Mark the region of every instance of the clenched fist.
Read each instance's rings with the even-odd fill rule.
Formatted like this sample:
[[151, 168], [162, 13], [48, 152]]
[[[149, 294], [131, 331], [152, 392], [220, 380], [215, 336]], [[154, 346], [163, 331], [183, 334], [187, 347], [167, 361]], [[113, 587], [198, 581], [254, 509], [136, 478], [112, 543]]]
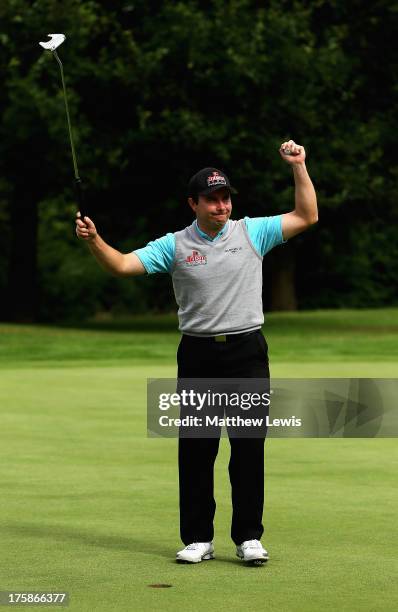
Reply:
[[80, 212], [76, 212], [76, 235], [81, 239], [88, 241], [94, 240], [97, 235], [96, 227], [92, 221], [89, 217], [85, 216], [82, 221]]
[[279, 150], [281, 157], [287, 162], [291, 164], [300, 163], [304, 162], [306, 155], [304, 147], [296, 144], [292, 139], [288, 141], [283, 143], [282, 144]]

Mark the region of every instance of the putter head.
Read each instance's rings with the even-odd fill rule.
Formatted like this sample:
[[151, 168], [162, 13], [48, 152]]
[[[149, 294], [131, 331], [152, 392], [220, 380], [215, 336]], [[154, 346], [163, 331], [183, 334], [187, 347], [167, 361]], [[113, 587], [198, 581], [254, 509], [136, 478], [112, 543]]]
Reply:
[[44, 49], [52, 51], [56, 50], [65, 40], [66, 36], [63, 34], [48, 34], [48, 35], [51, 39], [50, 41], [44, 42], [39, 42], [39, 45], [43, 47]]

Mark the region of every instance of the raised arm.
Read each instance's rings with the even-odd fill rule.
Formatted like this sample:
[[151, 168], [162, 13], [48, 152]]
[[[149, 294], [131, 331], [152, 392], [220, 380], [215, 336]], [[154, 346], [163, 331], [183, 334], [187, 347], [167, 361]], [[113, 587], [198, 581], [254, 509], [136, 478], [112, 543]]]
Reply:
[[106, 243], [99, 235], [94, 224], [90, 218], [86, 216], [83, 222], [80, 217], [80, 211], [76, 215], [76, 233], [79, 238], [85, 241], [89, 249], [101, 267], [108, 272], [115, 276], [132, 276], [145, 274], [146, 271], [138, 256], [133, 253], [123, 254]]
[[[291, 140], [282, 144], [279, 151], [282, 158], [292, 167], [295, 184], [295, 209], [291, 212], [282, 215], [282, 228], [283, 238], [286, 240], [304, 231], [318, 221], [318, 215], [317, 200], [315, 190], [306, 168], [305, 161], [306, 155], [304, 147], [298, 145]], [[290, 150], [290, 154], [286, 153]]]

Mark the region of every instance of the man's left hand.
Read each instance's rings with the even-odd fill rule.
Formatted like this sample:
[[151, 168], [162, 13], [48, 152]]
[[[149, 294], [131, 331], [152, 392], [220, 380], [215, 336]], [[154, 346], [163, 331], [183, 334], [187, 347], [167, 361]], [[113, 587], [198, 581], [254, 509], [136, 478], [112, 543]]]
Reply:
[[283, 143], [282, 144], [279, 150], [281, 156], [287, 163], [292, 164], [303, 163], [305, 159], [306, 155], [304, 147], [297, 144], [292, 140]]

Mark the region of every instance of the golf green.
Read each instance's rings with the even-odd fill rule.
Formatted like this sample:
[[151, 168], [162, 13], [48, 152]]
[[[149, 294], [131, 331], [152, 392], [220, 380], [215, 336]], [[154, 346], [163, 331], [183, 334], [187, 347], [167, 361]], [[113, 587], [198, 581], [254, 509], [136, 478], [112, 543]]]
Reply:
[[[223, 438], [215, 472], [216, 501], [215, 542], [216, 559], [196, 565], [177, 565], [174, 560], [176, 550], [181, 547], [178, 530], [177, 440], [146, 438], [146, 378], [175, 376], [174, 354], [179, 335], [168, 331], [41, 328], [5, 325], [0, 328], [2, 343], [0, 381], [1, 429], [0, 463], [2, 500], [0, 508], [1, 551], [0, 590], [70, 592], [70, 610], [85, 611], [252, 609], [283, 611], [355, 610], [377, 611], [397, 609], [395, 528], [398, 499], [396, 477], [398, 453], [396, 439], [269, 439], [266, 443], [266, 496], [263, 543], [270, 552], [270, 563], [260, 568], [247, 567], [238, 560], [229, 534], [231, 514], [230, 489], [227, 470], [229, 443]], [[328, 314], [329, 325], [318, 325], [317, 338], [308, 337], [299, 315], [286, 327], [286, 317], [271, 325], [269, 338], [273, 376], [355, 376], [398, 377], [397, 348], [398, 328], [375, 312], [360, 332], [354, 328], [344, 329]], [[297, 364], [291, 349], [298, 343], [301, 329], [301, 342], [306, 344]], [[316, 344], [321, 336], [320, 355], [316, 357]], [[151, 588], [158, 584], [172, 585], [168, 588]], [[355, 338], [362, 342], [360, 354]]]

